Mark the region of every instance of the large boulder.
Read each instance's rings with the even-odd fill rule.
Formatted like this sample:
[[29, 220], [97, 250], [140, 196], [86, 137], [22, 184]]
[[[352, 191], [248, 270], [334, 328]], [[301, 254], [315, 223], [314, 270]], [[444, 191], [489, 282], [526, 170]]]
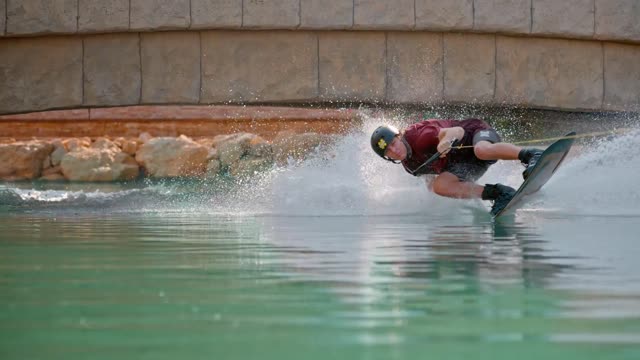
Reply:
[[218, 157], [222, 165], [228, 167], [236, 163], [248, 152], [251, 142], [259, 136], [247, 133], [236, 133], [238, 134], [222, 135], [216, 136], [213, 140], [212, 146], [217, 149]]
[[17, 142], [9, 144], [0, 144], [0, 179], [5, 180], [30, 180], [40, 177], [44, 164], [49, 160], [49, 156], [53, 150], [53, 145], [40, 141], [30, 141], [26, 142]]
[[223, 135], [215, 137], [212, 146], [215, 146], [217, 150], [217, 157], [219, 160], [221, 168], [227, 169], [230, 175], [238, 177], [242, 177], [265, 169], [271, 166], [273, 162], [273, 150], [270, 144], [264, 139], [258, 135], [247, 133], [239, 133], [230, 135]]
[[331, 135], [312, 133], [306, 133], [298, 134], [291, 131], [283, 131], [278, 133], [272, 142], [273, 153], [275, 162], [280, 165], [286, 165], [290, 159], [298, 161], [304, 160], [311, 152], [320, 146], [329, 144], [332, 138]]
[[209, 153], [209, 149], [206, 147], [197, 143], [188, 137], [182, 135], [178, 138], [168, 137], [160, 137], [147, 140], [138, 149], [136, 155], [136, 159], [144, 168], [149, 176], [160, 178], [173, 177], [178, 177], [201, 176], [206, 172]]
[[91, 147], [78, 146], [68, 153], [63, 156], [60, 167], [62, 172], [67, 179], [73, 181], [80, 181], [101, 182], [131, 180], [135, 179], [139, 174], [139, 167], [134, 158], [124, 152], [114, 143], [106, 139], [101, 138], [91, 145]]
[[246, 157], [239, 160], [233, 167], [229, 168], [229, 174], [237, 178], [246, 178], [264, 171], [269, 169], [273, 164], [272, 158], [258, 158]]

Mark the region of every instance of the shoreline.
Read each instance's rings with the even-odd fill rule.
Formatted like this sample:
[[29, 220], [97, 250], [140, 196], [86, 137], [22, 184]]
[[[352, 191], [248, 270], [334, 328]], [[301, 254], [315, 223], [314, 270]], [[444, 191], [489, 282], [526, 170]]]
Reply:
[[126, 181], [144, 178], [206, 178], [224, 175], [243, 178], [292, 161], [301, 161], [317, 148], [329, 144], [336, 134], [343, 134], [360, 123], [357, 109], [313, 109], [288, 107], [200, 106], [133, 106], [115, 108], [60, 110], [17, 115], [0, 116], [0, 181], [54, 181], [107, 182]]
[[358, 121], [357, 109], [324, 109], [259, 106], [131, 106], [124, 107], [65, 110], [56, 110], [24, 114], [0, 116], [0, 125], [3, 129], [0, 140], [24, 140], [36, 138], [85, 137], [137, 137], [144, 133], [154, 136], [175, 136], [184, 135], [195, 138], [242, 132], [250, 132], [271, 141], [281, 131], [312, 132], [321, 134], [344, 133]]

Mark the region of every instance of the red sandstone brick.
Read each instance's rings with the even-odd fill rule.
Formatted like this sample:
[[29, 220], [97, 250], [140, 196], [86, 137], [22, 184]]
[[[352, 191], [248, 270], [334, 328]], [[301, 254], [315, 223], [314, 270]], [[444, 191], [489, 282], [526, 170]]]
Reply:
[[83, 137], [117, 136], [136, 137], [141, 133], [147, 132], [154, 136], [178, 136], [182, 134], [192, 137], [202, 137], [239, 132], [250, 132], [271, 140], [279, 131], [290, 130], [297, 132], [340, 133], [352, 126], [356, 117], [356, 110], [314, 109], [283, 107], [253, 106], [249, 107], [239, 106], [130, 106], [132, 107], [62, 110], [16, 115], [0, 116], [1, 138], [10, 138], [22, 139], [36, 137]]

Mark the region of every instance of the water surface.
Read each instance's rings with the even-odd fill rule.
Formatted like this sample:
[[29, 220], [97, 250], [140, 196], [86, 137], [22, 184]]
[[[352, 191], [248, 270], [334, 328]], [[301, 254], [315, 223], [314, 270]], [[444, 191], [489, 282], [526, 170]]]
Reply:
[[[423, 182], [372, 156], [366, 138], [370, 128], [342, 139], [335, 147], [304, 163], [278, 169], [250, 181], [232, 184], [222, 179], [202, 182], [148, 182], [106, 185], [21, 183], [0, 185], [0, 355], [2, 359], [274, 359], [292, 358], [397, 359], [433, 358], [454, 359], [636, 359], [640, 357], [640, 249], [637, 242], [640, 225], [639, 157], [627, 151], [639, 145], [639, 136], [631, 134], [579, 146], [561, 170], [543, 190], [515, 216], [494, 224], [482, 202], [441, 199], [428, 193]], [[499, 163], [488, 172], [481, 182], [502, 182], [515, 186], [521, 182], [519, 164]]]

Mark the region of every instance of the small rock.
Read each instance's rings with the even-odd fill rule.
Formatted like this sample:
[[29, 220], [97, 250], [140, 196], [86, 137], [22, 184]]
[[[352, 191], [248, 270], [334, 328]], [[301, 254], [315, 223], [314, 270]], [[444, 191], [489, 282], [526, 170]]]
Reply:
[[147, 132], [144, 132], [140, 134], [138, 138], [142, 143], [145, 143], [150, 140], [153, 139], [153, 136]]
[[61, 161], [63, 157], [67, 152], [64, 146], [60, 143], [59, 145], [55, 143], [54, 142], [55, 150], [51, 153], [50, 158], [52, 166], [59, 166]]
[[70, 138], [62, 141], [67, 152], [70, 152], [75, 150], [79, 148], [87, 148], [91, 146], [91, 140], [88, 138]]
[[122, 151], [134, 157], [136, 153], [138, 148], [138, 143], [136, 140], [130, 139], [131, 140], [126, 140], [123, 142], [121, 147]]

